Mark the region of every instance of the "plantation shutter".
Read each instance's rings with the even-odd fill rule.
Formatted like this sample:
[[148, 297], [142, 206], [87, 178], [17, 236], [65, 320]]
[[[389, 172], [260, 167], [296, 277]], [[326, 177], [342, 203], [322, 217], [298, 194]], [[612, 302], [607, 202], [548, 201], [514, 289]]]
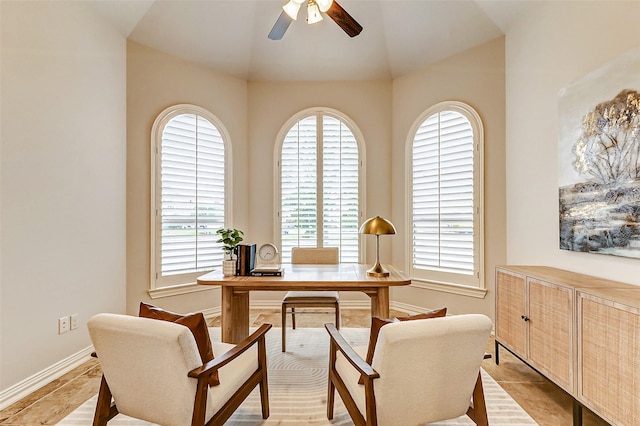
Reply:
[[281, 257], [283, 261], [290, 262], [291, 247], [316, 247], [318, 234], [317, 175], [317, 147], [316, 116], [311, 116], [297, 122], [286, 135], [282, 148], [281, 167], [281, 218], [282, 240]]
[[283, 262], [289, 262], [292, 247], [339, 247], [340, 262], [358, 262], [359, 174], [359, 163], [357, 142], [352, 132], [341, 120], [322, 114], [305, 117], [294, 124], [285, 137], [282, 147], [281, 160], [281, 257]]
[[358, 263], [358, 214], [359, 210], [358, 181], [358, 150], [355, 138], [345, 124], [333, 117], [323, 116], [323, 247], [339, 247], [341, 263]]
[[223, 256], [215, 231], [224, 226], [225, 153], [223, 139], [217, 128], [205, 118], [194, 114], [182, 114], [171, 119], [165, 126], [162, 132], [160, 165], [161, 175], [160, 179], [161, 201], [159, 212], [161, 229], [160, 258], [160, 271], [162, 276], [190, 273], [211, 269], [221, 263]]
[[470, 275], [474, 274], [474, 144], [473, 131], [469, 120], [460, 113], [453, 111], [443, 111], [428, 117], [418, 129], [413, 142], [413, 268], [443, 272]]

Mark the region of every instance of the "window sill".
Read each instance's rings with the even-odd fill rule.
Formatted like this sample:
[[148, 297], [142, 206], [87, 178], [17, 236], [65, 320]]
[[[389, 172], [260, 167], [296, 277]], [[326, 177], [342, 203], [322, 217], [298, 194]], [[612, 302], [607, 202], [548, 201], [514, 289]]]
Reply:
[[219, 288], [219, 286], [207, 286], [199, 285], [196, 283], [188, 283], [188, 284], [169, 286], [153, 289], [148, 290], [151, 299], [155, 299], [167, 297], [210, 290]]
[[434, 282], [416, 278], [412, 278], [412, 282], [411, 286], [431, 290], [449, 293], [466, 296], [478, 298], [482, 299], [486, 297], [487, 289], [467, 286], [448, 283]]

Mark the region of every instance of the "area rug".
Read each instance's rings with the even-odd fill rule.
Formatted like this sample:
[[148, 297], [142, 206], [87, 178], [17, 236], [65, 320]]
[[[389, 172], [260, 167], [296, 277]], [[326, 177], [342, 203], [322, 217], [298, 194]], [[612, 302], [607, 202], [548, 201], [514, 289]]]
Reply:
[[[267, 333], [268, 369], [270, 409], [270, 417], [265, 421], [261, 416], [259, 394], [256, 389], [225, 424], [230, 425], [349, 425], [353, 424], [337, 393], [334, 419], [330, 421], [326, 418], [327, 369], [328, 365], [328, 334], [324, 328], [301, 328], [294, 330], [289, 329], [287, 336], [287, 352], [282, 354], [280, 341], [281, 329], [275, 327]], [[482, 371], [483, 382], [489, 420], [491, 426], [510, 425], [536, 425], [536, 423], [487, 373]], [[86, 426], [92, 423], [96, 400], [95, 395], [57, 424], [61, 426], [81, 425]], [[356, 328], [344, 328], [340, 331], [353, 346], [368, 344], [368, 329]], [[141, 421], [119, 414], [109, 422], [109, 426], [152, 426], [153, 424]], [[434, 425], [474, 425], [466, 415], [459, 418], [436, 423]], [[219, 338], [220, 329], [212, 329], [213, 338]]]

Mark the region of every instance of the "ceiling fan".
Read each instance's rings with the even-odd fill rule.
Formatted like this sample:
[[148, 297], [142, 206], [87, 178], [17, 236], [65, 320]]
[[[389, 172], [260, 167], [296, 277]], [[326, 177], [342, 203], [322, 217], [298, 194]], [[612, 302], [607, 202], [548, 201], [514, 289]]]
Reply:
[[362, 31], [363, 27], [352, 17], [334, 0], [289, 0], [287, 4], [283, 6], [283, 10], [277, 20], [269, 34], [268, 38], [272, 40], [281, 40], [292, 21], [297, 19], [298, 12], [302, 4], [307, 2], [307, 20], [310, 25], [323, 20], [321, 12], [325, 13], [334, 21], [351, 37], [355, 37]]

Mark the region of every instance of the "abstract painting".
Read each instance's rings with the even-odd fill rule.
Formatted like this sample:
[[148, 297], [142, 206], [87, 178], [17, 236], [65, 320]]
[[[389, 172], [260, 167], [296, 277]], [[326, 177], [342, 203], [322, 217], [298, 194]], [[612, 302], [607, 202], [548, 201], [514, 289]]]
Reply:
[[559, 119], [560, 123], [558, 167], [559, 189], [560, 249], [568, 250], [640, 258], [640, 48], [619, 57], [574, 83], [562, 89], [559, 98]]

